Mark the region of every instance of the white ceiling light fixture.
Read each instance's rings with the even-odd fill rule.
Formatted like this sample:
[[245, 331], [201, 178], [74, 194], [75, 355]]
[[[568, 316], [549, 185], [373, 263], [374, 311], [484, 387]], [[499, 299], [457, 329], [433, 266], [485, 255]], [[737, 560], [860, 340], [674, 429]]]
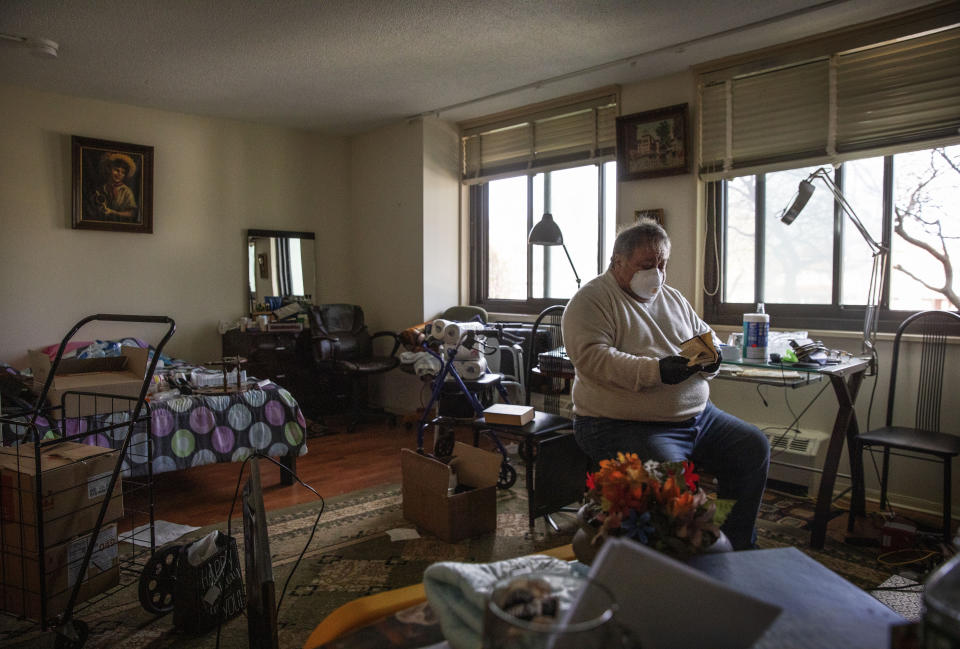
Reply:
[[4, 40], [18, 43], [29, 49], [32, 54], [42, 58], [58, 58], [59, 44], [49, 39], [28, 37], [4, 33], [0, 33], [0, 40]]

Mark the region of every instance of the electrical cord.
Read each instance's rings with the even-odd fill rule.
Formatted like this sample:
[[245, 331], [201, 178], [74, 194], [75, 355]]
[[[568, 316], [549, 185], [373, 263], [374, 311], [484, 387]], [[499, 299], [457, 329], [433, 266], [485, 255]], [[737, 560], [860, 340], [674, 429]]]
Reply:
[[[877, 557], [877, 562], [889, 567], [896, 567], [918, 563], [925, 561], [935, 556], [939, 556], [940, 552], [929, 550], [899, 549], [884, 553]], [[909, 553], [917, 553], [922, 552], [923, 554], [919, 556], [900, 561], [891, 561], [887, 559], [890, 557], [895, 557], [900, 554]]]
[[756, 383], [756, 390], [758, 394], [759, 398], [760, 398], [764, 405], [764, 407], [768, 407], [769, 405], [767, 401], [763, 395], [761, 391], [761, 387], [763, 387], [763, 384], [758, 383], [757, 385]]
[[[266, 459], [294, 478], [297, 482], [314, 494], [320, 501], [320, 509], [315, 520], [308, 538], [296, 561], [286, 579], [276, 606], [277, 617], [291, 579], [299, 566], [309, 546], [313, 539], [321, 518], [325, 510], [325, 500], [314, 488], [302, 481], [298, 475], [288, 467], [271, 457], [256, 452], [243, 460], [239, 472], [235, 491], [227, 521], [227, 536], [232, 537], [232, 517], [238, 498], [245, 468], [250, 459], [257, 457]], [[217, 631], [216, 648], [219, 649], [223, 619], [221, 606], [221, 613]], [[225, 561], [220, 573], [213, 583], [219, 583], [227, 562]]]
[[[723, 269], [720, 263], [719, 254], [717, 230], [718, 230], [717, 223], [719, 219], [719, 211], [716, 207], [716, 195], [718, 183], [714, 182], [707, 183], [707, 209], [708, 219], [705, 225], [705, 236], [703, 246], [703, 258], [706, 260], [707, 242], [712, 239], [713, 245], [713, 250], [714, 266], [716, 274], [716, 280], [714, 288], [708, 289], [704, 280], [703, 293], [710, 297], [717, 295], [722, 285], [722, 277]], [[710, 236], [711, 227], [712, 225], [713, 237]]]
[[321, 517], [325, 509], [325, 501], [319, 493], [309, 485], [302, 481], [297, 474], [273, 458], [259, 453], [254, 453], [246, 459], [241, 467], [240, 475], [236, 486], [234, 498], [228, 518], [228, 536], [231, 532], [232, 516], [239, 492], [244, 467], [249, 460], [254, 457], [259, 457], [267, 460], [279, 467], [320, 499], [321, 506], [308, 539], [305, 545], [286, 580], [277, 607], [278, 612], [291, 578], [303, 557], [313, 538]]
[[[807, 405], [803, 408], [799, 414], [795, 414], [791, 411], [794, 416], [793, 420], [784, 430], [783, 434], [774, 438], [770, 444], [771, 448], [778, 446], [785, 440], [787, 435], [794, 431], [794, 437], [801, 432], [797, 425], [801, 418], [818, 399], [820, 396], [830, 384], [826, 383], [813, 397]], [[787, 450], [785, 443], [782, 448], [775, 453], [771, 451], [770, 460], [774, 459]], [[786, 390], [786, 384], [783, 389]], [[782, 373], [784, 368], [781, 368]], [[773, 428], [767, 428], [772, 430]]]

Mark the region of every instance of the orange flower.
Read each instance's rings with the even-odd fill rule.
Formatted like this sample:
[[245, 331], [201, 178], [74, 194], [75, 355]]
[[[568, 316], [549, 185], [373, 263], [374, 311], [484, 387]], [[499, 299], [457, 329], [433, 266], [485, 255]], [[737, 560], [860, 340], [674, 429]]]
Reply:
[[698, 477], [691, 462], [642, 462], [635, 453], [618, 453], [617, 457], [601, 461], [599, 471], [587, 475], [588, 499], [594, 509], [593, 520], [599, 528], [595, 542], [608, 535], [625, 536], [635, 538], [656, 548], [681, 554], [697, 552], [714, 541], [720, 533], [719, 528], [732, 506], [732, 501], [710, 499], [697, 483]]

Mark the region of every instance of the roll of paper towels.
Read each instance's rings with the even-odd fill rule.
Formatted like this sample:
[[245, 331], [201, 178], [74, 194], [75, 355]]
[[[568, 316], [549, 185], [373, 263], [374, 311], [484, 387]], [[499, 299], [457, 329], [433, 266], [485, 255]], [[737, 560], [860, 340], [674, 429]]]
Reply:
[[478, 379], [486, 373], [487, 366], [486, 359], [481, 357], [480, 359], [468, 361], [453, 361], [454, 367], [461, 377], [468, 380], [474, 379]]
[[431, 330], [429, 336], [430, 338], [438, 340], [443, 340], [444, 336], [444, 331], [451, 322], [443, 319], [436, 319], [431, 324]]
[[477, 335], [477, 344], [473, 347], [467, 347], [463, 345], [458, 345], [456, 351], [454, 358], [455, 361], [460, 361], [477, 360], [484, 357], [484, 345], [486, 341], [486, 337]]
[[477, 322], [457, 322], [448, 324], [443, 331], [443, 340], [445, 344], [455, 345], [459, 344], [464, 334], [471, 330], [476, 331], [484, 329], [483, 323]]

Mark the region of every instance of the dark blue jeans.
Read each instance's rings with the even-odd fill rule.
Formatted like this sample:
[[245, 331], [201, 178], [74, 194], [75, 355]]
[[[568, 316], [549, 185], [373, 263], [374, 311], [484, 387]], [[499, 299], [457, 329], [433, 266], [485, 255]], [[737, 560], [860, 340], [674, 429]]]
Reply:
[[617, 452], [635, 452], [642, 460], [673, 461], [691, 460], [697, 468], [716, 477], [718, 484], [718, 498], [737, 500], [722, 528], [736, 550], [754, 548], [756, 541], [756, 520], [765, 485], [769, 463], [769, 443], [758, 428], [724, 412], [707, 402], [705, 409], [697, 416], [682, 422], [647, 422], [576, 416], [574, 423], [575, 438], [582, 450], [595, 462], [616, 457]]

